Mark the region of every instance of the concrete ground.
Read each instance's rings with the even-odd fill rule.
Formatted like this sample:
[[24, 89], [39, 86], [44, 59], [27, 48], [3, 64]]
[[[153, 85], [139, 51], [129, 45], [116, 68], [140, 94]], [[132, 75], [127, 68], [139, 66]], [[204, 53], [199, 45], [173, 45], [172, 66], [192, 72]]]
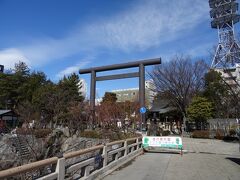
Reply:
[[209, 139], [203, 139], [187, 138], [183, 138], [183, 148], [189, 152], [198, 153], [209, 153], [223, 155], [236, 155], [236, 156], [240, 155], [239, 150], [239, 143], [235, 142], [236, 143], [230, 142], [225, 142], [221, 140]]
[[223, 180], [227, 179], [234, 180], [240, 180], [240, 162], [239, 143], [227, 143], [219, 140], [197, 139], [184, 138], [183, 141], [184, 149], [189, 152], [182, 155], [177, 154], [161, 153], [146, 153], [138, 157], [127, 165], [123, 167], [104, 178], [104, 180], [172, 180], [203, 180], [201, 179], [208, 180]]

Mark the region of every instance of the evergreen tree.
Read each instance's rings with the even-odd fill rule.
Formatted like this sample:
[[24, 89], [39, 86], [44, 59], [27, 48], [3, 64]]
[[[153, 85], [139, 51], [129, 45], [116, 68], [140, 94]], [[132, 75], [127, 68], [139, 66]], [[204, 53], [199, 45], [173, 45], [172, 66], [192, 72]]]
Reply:
[[[62, 79], [56, 84], [47, 79], [45, 74], [42, 72], [36, 72], [34, 71], [31, 73], [27, 65], [23, 62], [18, 62], [20, 63], [15, 64], [15, 67], [10, 74], [0, 74], [0, 108], [3, 109], [7, 108], [11, 108], [15, 109], [20, 116], [23, 122], [24, 121], [38, 120], [42, 119], [40, 123], [48, 123], [52, 122], [56, 124], [66, 124], [71, 121], [71, 118], [75, 115], [71, 114], [73, 107], [83, 107], [83, 98], [79, 92], [79, 88], [78, 86], [79, 80], [79, 76], [74, 73], [69, 76]], [[84, 117], [86, 116], [80, 115], [78, 117]]]
[[201, 127], [202, 130], [202, 128], [204, 123], [206, 123], [207, 119], [211, 118], [212, 116], [213, 106], [212, 108], [212, 103], [208, 101], [209, 100], [203, 97], [202, 97], [197, 96], [193, 98], [191, 103], [187, 110], [188, 114], [188, 116], [189, 120], [194, 121], [196, 122], [197, 126], [197, 127]]
[[111, 103], [116, 103], [117, 99], [116, 94], [111, 92], [105, 92], [102, 102], [103, 103], [108, 103], [106, 102]]
[[214, 113], [213, 115], [214, 117], [223, 118], [228, 117], [230, 112], [231, 107], [230, 96], [227, 85], [223, 82], [221, 75], [222, 74], [213, 70], [210, 70], [205, 76], [205, 83], [203, 95], [205, 97], [210, 101], [211, 101], [214, 109]]

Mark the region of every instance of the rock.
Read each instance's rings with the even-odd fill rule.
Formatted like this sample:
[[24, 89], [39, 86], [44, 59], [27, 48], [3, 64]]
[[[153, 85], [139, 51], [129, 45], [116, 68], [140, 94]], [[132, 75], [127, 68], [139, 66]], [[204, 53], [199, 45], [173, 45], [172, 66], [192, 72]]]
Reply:
[[75, 134], [71, 137], [76, 138], [77, 138], [77, 135]]
[[66, 127], [62, 129], [63, 133], [66, 137], [70, 137], [70, 132], [68, 127]]
[[61, 129], [54, 129], [51, 135], [52, 136], [61, 136], [63, 133]]
[[17, 161], [15, 160], [1, 160], [0, 163], [0, 171], [3, 170], [11, 168], [17, 166]]
[[0, 170], [8, 169], [9, 168], [15, 166], [19, 164], [20, 160], [16, 154], [16, 150], [14, 146], [12, 144], [11, 139], [11, 135], [7, 134], [5, 134], [5, 135], [1, 137], [0, 144], [0, 158], [1, 156], [0, 165]]
[[61, 149], [62, 147], [62, 152], [64, 152], [74, 149], [74, 150], [77, 149], [73, 147], [80, 145], [78, 144], [81, 143], [81, 140], [75, 136], [76, 137], [71, 137], [66, 139], [64, 143], [62, 144]]

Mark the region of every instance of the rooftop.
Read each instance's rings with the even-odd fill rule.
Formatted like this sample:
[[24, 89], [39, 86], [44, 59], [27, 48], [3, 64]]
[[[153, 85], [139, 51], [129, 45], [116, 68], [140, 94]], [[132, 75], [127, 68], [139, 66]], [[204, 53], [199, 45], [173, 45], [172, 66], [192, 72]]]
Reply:
[[7, 113], [12, 111], [10, 110], [0, 110], [0, 115], [6, 114]]

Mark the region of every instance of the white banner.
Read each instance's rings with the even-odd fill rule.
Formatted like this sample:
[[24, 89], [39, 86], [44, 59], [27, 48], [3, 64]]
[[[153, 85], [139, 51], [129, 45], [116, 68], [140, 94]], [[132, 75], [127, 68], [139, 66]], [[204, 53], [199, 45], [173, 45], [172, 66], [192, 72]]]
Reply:
[[159, 147], [168, 148], [181, 149], [182, 147], [182, 141], [181, 137], [164, 136], [159, 136], [161, 137], [155, 136], [146, 136], [144, 137], [143, 138], [143, 147]]

